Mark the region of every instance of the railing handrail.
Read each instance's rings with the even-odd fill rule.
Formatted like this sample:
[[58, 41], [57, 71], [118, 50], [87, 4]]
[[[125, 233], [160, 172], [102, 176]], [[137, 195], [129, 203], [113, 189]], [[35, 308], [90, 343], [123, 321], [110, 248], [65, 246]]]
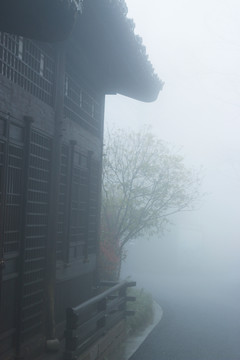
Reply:
[[73, 360], [91, 344], [105, 334], [105, 332], [127, 316], [133, 315], [133, 311], [128, 311], [125, 304], [129, 301], [135, 301], [135, 297], [128, 297], [126, 291], [128, 287], [136, 286], [136, 282], [126, 280], [119, 283], [105, 282], [101, 286], [112, 286], [100, 294], [75, 307], [67, 308], [67, 314], [65, 336], [66, 340], [64, 358], [66, 360]]
[[77, 314], [78, 315], [81, 311], [94, 304], [101, 301], [102, 300], [116, 291], [120, 289], [125, 287], [129, 287], [136, 286], [136, 283], [137, 282], [124, 280], [124, 281], [121, 282], [100, 294], [81, 304], [75, 307], [71, 308], [73, 312]]

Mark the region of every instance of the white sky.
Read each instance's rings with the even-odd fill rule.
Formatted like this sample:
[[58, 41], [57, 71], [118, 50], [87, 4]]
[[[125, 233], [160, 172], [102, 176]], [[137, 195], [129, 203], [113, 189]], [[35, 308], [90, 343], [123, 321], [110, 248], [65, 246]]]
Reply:
[[147, 104], [120, 96], [108, 96], [106, 104], [106, 123], [136, 129], [145, 124], [150, 124], [155, 134], [166, 141], [182, 146], [187, 163], [204, 167], [205, 179], [204, 191], [210, 192], [201, 211], [181, 220], [186, 223], [190, 222], [204, 228], [208, 242], [211, 238], [213, 246], [221, 246], [223, 251], [237, 249], [240, 253], [240, 231], [239, 226], [240, 208], [240, 105], [240, 2], [236, 0], [167, 0], [163, 1], [151, 0], [127, 0], [129, 11], [129, 17], [134, 19], [136, 26], [135, 32], [142, 37], [151, 61], [160, 78], [166, 83], [156, 102]]

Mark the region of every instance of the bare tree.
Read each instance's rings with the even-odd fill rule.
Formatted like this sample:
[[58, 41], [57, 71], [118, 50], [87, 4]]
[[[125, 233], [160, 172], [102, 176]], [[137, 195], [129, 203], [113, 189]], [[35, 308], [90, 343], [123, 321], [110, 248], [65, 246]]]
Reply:
[[198, 173], [185, 167], [182, 157], [167, 144], [159, 139], [145, 129], [139, 132], [129, 132], [122, 130], [116, 130], [106, 135], [103, 165], [102, 216], [102, 228], [101, 241], [115, 246], [115, 250], [119, 252], [120, 260], [124, 253], [123, 248], [129, 241], [147, 233], [152, 234], [162, 232], [167, 224], [170, 215], [186, 210], [192, 210], [194, 203], [198, 199], [200, 178]]

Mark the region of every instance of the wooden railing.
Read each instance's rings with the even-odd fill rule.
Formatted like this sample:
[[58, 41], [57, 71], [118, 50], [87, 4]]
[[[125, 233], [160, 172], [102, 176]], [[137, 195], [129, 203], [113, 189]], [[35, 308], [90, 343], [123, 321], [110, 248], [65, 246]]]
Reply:
[[133, 315], [134, 311], [127, 311], [126, 306], [127, 301], [135, 301], [134, 297], [127, 296], [127, 288], [135, 286], [135, 282], [124, 281], [119, 283], [105, 282], [100, 284], [107, 290], [74, 308], [68, 308], [66, 316], [67, 316], [65, 335], [66, 341], [64, 357], [65, 360], [73, 360], [85, 350], [90, 345], [97, 340], [122, 319], [129, 315]]

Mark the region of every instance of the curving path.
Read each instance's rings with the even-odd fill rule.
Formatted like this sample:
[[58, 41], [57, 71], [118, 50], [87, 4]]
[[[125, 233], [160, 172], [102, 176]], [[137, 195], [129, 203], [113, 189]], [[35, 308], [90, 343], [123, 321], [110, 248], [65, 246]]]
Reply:
[[163, 310], [163, 318], [131, 358], [131, 360], [240, 360], [240, 284], [216, 284], [213, 280], [212, 283], [191, 285], [186, 282], [180, 287], [181, 291], [170, 290], [166, 285], [160, 286], [156, 294]]

